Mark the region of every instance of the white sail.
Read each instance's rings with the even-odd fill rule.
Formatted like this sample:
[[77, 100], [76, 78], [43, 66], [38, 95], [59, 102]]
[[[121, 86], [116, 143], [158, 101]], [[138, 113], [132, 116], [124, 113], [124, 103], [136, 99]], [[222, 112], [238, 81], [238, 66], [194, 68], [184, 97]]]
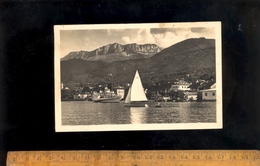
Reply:
[[131, 102], [130, 98], [131, 94], [131, 87], [130, 85], [128, 92], [127, 97], [126, 95], [125, 103], [130, 103]]
[[137, 70], [134, 78], [133, 81], [133, 82], [130, 88], [129, 89], [128, 94], [126, 98], [125, 103], [129, 103], [135, 101], [147, 101], [147, 98], [144, 92], [144, 90], [142, 84], [141, 79]]

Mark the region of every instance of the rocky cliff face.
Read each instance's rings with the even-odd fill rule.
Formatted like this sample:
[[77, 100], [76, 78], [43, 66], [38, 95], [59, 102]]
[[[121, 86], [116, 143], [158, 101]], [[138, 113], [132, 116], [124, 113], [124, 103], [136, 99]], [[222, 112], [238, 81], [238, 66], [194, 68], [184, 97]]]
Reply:
[[137, 59], [148, 58], [161, 51], [161, 48], [154, 44], [149, 44], [139, 45], [134, 43], [132, 44], [122, 45], [117, 43], [113, 43], [99, 48], [90, 52], [87, 51], [71, 52], [61, 60], [77, 59], [81, 59], [91, 61], [101, 60], [107, 62], [111, 62], [120, 60]]

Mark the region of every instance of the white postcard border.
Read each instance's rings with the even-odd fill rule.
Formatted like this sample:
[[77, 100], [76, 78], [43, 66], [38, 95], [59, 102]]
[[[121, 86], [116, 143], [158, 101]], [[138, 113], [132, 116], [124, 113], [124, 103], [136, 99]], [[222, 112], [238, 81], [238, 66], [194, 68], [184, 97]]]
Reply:
[[[153, 23], [131, 24], [110, 24], [76, 25], [54, 25], [54, 73], [55, 111], [55, 132], [76, 132], [107, 131], [118, 131], [157, 130], [182, 130], [221, 129], [223, 128], [222, 88], [222, 49], [221, 26], [221, 22], [216, 21], [212, 22], [198, 22], [176, 23]], [[192, 27], [215, 27], [215, 35], [216, 69], [216, 86], [217, 90], [216, 111], [216, 123], [187, 123], [147, 124], [128, 124], [106, 125], [62, 125], [61, 118], [61, 95], [60, 88], [61, 90], [60, 69], [60, 30], [74, 30], [97, 29], [127, 29], [132, 29], [145, 27], [146, 28], [185, 28], [185, 26]]]

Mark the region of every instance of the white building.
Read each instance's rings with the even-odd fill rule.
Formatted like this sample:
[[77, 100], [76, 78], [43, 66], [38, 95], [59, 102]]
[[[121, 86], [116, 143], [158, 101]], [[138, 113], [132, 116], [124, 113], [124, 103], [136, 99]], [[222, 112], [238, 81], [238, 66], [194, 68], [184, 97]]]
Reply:
[[197, 99], [197, 92], [186, 92], [183, 94], [185, 94], [184, 98], [188, 101], [196, 101]]
[[183, 80], [179, 80], [178, 82], [173, 82], [175, 83], [171, 86], [170, 91], [188, 91], [191, 89], [189, 87], [191, 84]]
[[212, 100], [212, 101], [216, 100], [216, 84], [213, 84], [210, 88], [210, 89], [201, 90], [202, 94], [202, 100]]
[[123, 87], [117, 86], [119, 87], [114, 88], [116, 93], [120, 98], [120, 99], [124, 98], [125, 94], [125, 92], [124, 87]]

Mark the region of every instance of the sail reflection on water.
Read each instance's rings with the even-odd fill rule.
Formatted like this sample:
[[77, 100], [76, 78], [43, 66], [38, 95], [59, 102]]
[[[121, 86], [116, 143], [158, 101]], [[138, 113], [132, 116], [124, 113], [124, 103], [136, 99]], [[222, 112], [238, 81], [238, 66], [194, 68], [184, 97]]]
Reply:
[[147, 123], [147, 114], [148, 108], [146, 107], [130, 107], [130, 113], [131, 119], [130, 117], [131, 123], [132, 124], [143, 124]]

